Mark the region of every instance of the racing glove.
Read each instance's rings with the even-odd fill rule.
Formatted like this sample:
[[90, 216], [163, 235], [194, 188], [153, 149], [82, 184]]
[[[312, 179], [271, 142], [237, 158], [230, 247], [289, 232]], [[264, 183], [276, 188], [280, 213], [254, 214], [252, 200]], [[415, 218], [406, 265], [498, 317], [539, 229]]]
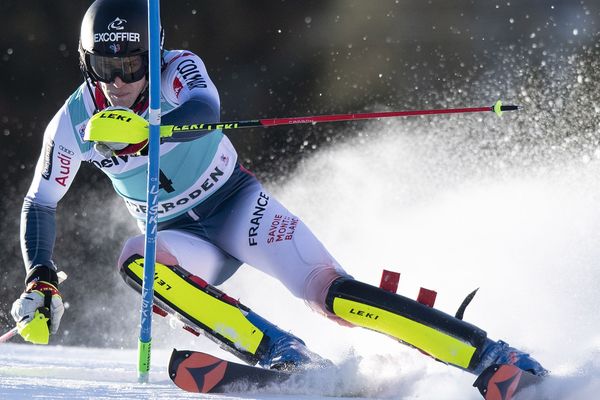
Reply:
[[50, 333], [55, 334], [58, 330], [59, 325], [64, 312], [64, 306], [61, 295], [58, 289], [58, 278], [57, 273], [53, 268], [41, 265], [34, 268], [28, 275], [26, 279], [26, 286], [25, 290], [17, 300], [12, 304], [11, 314], [17, 323], [17, 327], [20, 335], [27, 341], [38, 344], [47, 344], [48, 342]]
[[146, 140], [140, 143], [132, 144], [113, 142], [96, 142], [94, 145], [95, 150], [107, 159], [115, 155], [120, 156], [134, 154], [141, 154], [147, 145], [148, 141]]

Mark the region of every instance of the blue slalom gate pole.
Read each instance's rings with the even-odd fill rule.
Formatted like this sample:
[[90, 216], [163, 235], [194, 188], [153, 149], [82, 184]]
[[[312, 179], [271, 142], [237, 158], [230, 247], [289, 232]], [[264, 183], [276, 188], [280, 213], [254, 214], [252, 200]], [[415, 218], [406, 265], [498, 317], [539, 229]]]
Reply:
[[142, 289], [141, 318], [138, 348], [138, 381], [148, 383], [151, 359], [151, 340], [153, 293], [158, 216], [159, 164], [160, 125], [161, 121], [160, 102], [160, 69], [161, 65], [160, 42], [160, 0], [148, 0], [149, 57], [149, 96], [150, 100], [149, 119], [148, 179], [147, 184], [147, 202], [144, 269]]

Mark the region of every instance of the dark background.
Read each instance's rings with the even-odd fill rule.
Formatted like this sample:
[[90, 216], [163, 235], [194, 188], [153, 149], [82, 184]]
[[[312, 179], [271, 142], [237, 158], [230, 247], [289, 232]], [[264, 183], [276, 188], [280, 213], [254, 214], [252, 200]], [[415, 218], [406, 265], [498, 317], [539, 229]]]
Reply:
[[[497, 98], [529, 106], [529, 110], [541, 116], [525, 129], [515, 128], [518, 141], [523, 147], [532, 140], [532, 132], [568, 147], [563, 139], [582, 131], [596, 133], [598, 124], [593, 103], [597, 100], [600, 6], [597, 1], [520, 0], [516, 1], [379, 0], [277, 1], [162, 1], [162, 23], [166, 32], [165, 48], [192, 50], [202, 57], [214, 82], [220, 90], [223, 120], [230, 120], [405, 109], [491, 105]], [[0, 331], [6, 331], [14, 324], [9, 314], [11, 302], [22, 292], [24, 274], [18, 240], [20, 209], [38, 156], [46, 123], [81, 81], [77, 51], [79, 23], [90, 1], [1, 1], [0, 6], [0, 177], [3, 193], [0, 210]], [[134, 332], [138, 319], [139, 300], [120, 280], [114, 267], [123, 240], [137, 231], [103, 174], [86, 165], [81, 169], [72, 188], [58, 207], [58, 236], [55, 251], [56, 263], [71, 276], [61, 288], [69, 307], [54, 343], [106, 346], [135, 346], [135, 334], [121, 335], [125, 331]], [[277, 185], [313, 152], [362, 134], [362, 122], [247, 130], [230, 134], [243, 163], [271, 185]], [[575, 118], [571, 110], [589, 106], [589, 118]], [[594, 136], [587, 143], [598, 144]]]

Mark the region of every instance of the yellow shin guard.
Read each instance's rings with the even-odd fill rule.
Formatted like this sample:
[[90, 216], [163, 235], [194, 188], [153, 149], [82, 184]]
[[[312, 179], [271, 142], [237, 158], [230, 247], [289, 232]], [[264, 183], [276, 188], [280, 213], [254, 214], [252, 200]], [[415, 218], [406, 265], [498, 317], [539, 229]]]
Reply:
[[329, 291], [326, 302], [327, 308], [337, 316], [355, 325], [383, 333], [420, 350], [445, 363], [451, 364], [463, 369], [471, 370], [478, 364], [481, 350], [487, 336], [486, 332], [459, 319], [405, 297], [351, 279], [341, 278], [334, 282]]
[[[255, 363], [260, 357], [268, 343], [268, 337], [255, 325], [247, 317], [251, 311], [239, 302], [179, 267], [156, 263], [154, 289], [155, 304], [169, 311], [184, 322], [192, 326], [204, 330], [208, 337], [227, 346], [228, 350], [250, 363]], [[135, 255], [124, 262], [121, 268], [121, 273], [126, 282], [137, 291], [141, 291], [143, 272], [143, 256]]]

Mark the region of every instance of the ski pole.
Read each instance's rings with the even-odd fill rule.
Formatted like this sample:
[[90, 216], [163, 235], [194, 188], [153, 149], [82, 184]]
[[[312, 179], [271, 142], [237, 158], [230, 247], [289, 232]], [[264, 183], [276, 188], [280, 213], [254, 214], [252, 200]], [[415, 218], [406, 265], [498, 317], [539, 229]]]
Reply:
[[156, 244], [158, 217], [159, 167], [160, 123], [161, 119], [160, 114], [160, 83], [160, 0], [148, 0], [149, 59], [149, 98], [150, 102], [149, 115], [149, 144], [147, 190], [147, 204], [143, 275], [142, 288], [142, 297], [140, 317], [140, 327], [138, 345], [138, 382], [143, 383], [148, 383], [151, 361], [151, 347], [152, 309], [154, 292], [153, 288], [154, 280], [156, 253]]
[[7, 342], [18, 333], [18, 329], [17, 327], [13, 327], [13, 328], [1, 336], [0, 337], [0, 343], [4, 343]]
[[[160, 132], [161, 141], [175, 141], [198, 137], [200, 133], [217, 129], [222, 130], [231, 130], [244, 128], [265, 127], [301, 124], [313, 124], [325, 122], [378, 119], [386, 118], [446, 114], [493, 112], [500, 116], [505, 111], [519, 110], [519, 106], [513, 105], [505, 105], [499, 100], [493, 106], [481, 107], [435, 109], [400, 111], [341, 114], [280, 118], [259, 119], [239, 121], [231, 121], [212, 123], [195, 123], [187, 125], [160, 125]], [[98, 142], [118, 142], [122, 140], [121, 136], [114, 135], [126, 128], [128, 134], [126, 143], [147, 145], [149, 136], [148, 121], [139, 116], [133, 116], [128, 112], [116, 109], [107, 109], [93, 115], [94, 124], [89, 123], [84, 136], [84, 140]], [[154, 122], [150, 121], [151, 128]], [[168, 139], [175, 135], [172, 139]]]
[[161, 126], [161, 137], [169, 137], [176, 133], [180, 136], [186, 132], [193, 133], [217, 129], [228, 130], [247, 128], [302, 124], [313, 124], [325, 122], [331, 122], [401, 117], [431, 115], [487, 112], [494, 112], [500, 117], [504, 111], [511, 111], [518, 110], [520, 106], [512, 105], [503, 105], [499, 99], [493, 106], [458, 108], [434, 109], [399, 111], [364, 113], [339, 114], [281, 118], [258, 119], [239, 121], [232, 121], [213, 123], [202, 123], [186, 125], [165, 125]]

